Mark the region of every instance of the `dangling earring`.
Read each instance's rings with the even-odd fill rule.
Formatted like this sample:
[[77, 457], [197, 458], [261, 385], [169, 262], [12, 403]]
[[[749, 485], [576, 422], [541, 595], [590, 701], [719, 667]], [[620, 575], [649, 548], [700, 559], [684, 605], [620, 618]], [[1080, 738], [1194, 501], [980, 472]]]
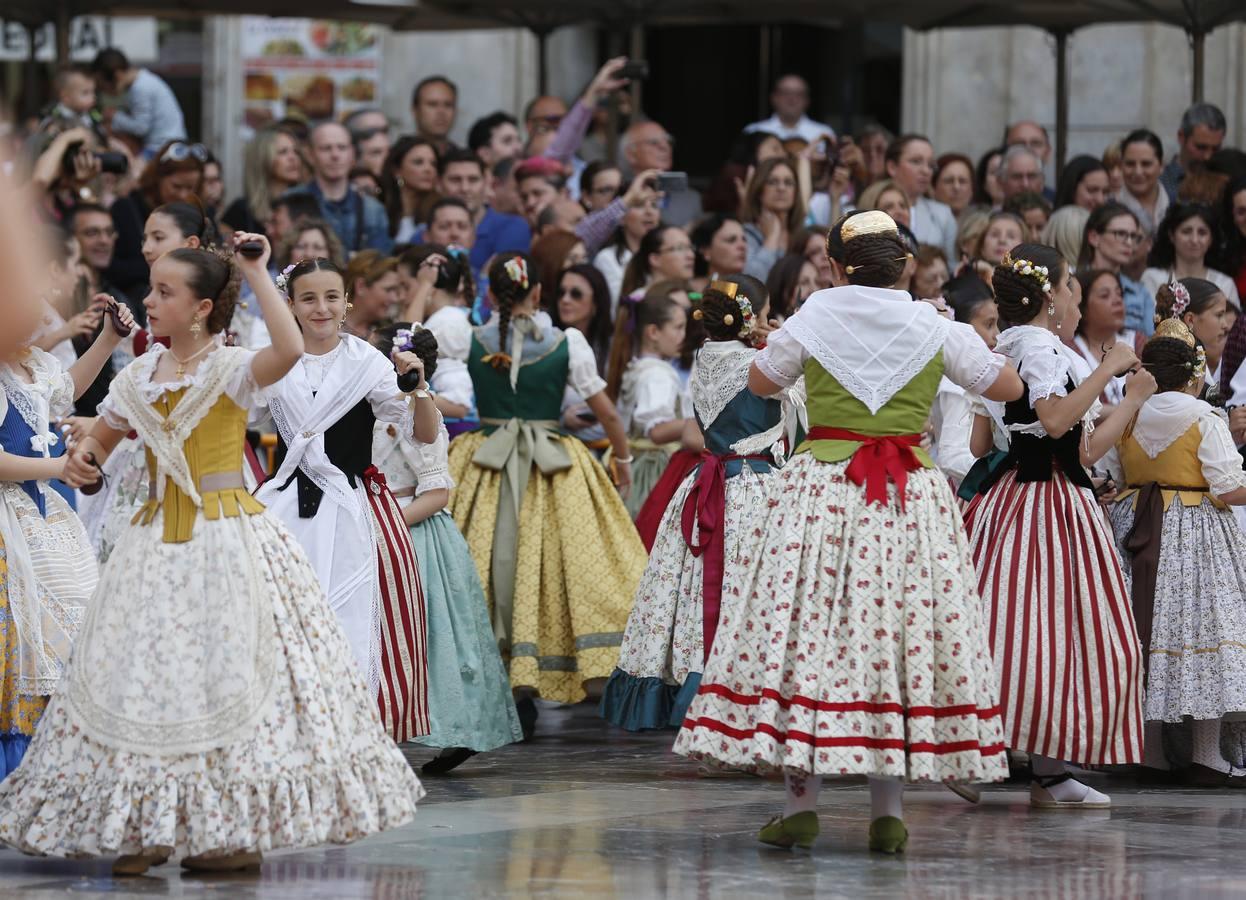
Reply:
[[199, 316], [195, 316], [189, 330], [192, 337], [196, 339], [200, 336], [202, 329], [201, 321]]
[[1049, 303], [1047, 312], [1049, 317], [1054, 317], [1056, 311], [1054, 303], [1054, 300], [1048, 302]]

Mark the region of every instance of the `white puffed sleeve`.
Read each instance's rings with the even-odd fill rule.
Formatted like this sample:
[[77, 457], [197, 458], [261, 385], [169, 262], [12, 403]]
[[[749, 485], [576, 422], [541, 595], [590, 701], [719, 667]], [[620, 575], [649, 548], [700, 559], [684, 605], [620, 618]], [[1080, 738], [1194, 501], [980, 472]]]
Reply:
[[374, 378], [373, 384], [366, 395], [377, 421], [386, 422], [398, 426], [401, 434], [411, 434], [414, 429], [414, 415], [410, 399], [398, 388], [396, 371], [387, 367], [384, 371], [363, 373]]
[[242, 362], [238, 364], [224, 385], [224, 393], [235, 403], [243, 409], [252, 410], [259, 409], [267, 405], [269, 393], [268, 389], [259, 387], [253, 372], [253, 364], [258, 351], [230, 348], [231, 352], [245, 354]]
[[971, 393], [980, 394], [995, 383], [1007, 362], [1004, 357], [991, 351], [971, 325], [955, 321], [949, 325], [944, 344], [944, 374], [948, 379]]
[[49, 353], [42, 353], [42, 359], [46, 365], [51, 387], [49, 402], [49, 413], [51, 421], [55, 422], [73, 413], [75, 388], [73, 378], [57, 357]]
[[447, 308], [437, 312], [426, 321], [425, 326], [437, 340], [439, 357], [458, 360], [466, 362], [469, 357], [472, 333], [472, 327], [466, 315], [454, 309]]
[[578, 329], [568, 328], [564, 333], [568, 345], [569, 361], [568, 382], [582, 397], [588, 398], [606, 389], [606, 383], [598, 373], [595, 354], [584, 336]]
[[96, 415], [103, 420], [108, 427], [118, 431], [127, 433], [132, 430], [129, 421], [119, 412], [111, 390], [97, 405]]
[[804, 373], [805, 364], [810, 356], [808, 350], [783, 327], [767, 335], [767, 346], [758, 352], [754, 358], [753, 363], [766, 378], [782, 388], [791, 387]]
[[432, 490], [441, 489], [452, 490], [455, 484], [448, 471], [448, 454], [449, 436], [439, 413], [438, 420], [438, 436], [432, 443], [422, 444], [409, 438], [405, 439], [414, 450], [410, 460], [417, 478], [415, 496], [420, 496]]
[[466, 363], [457, 358], [439, 358], [433, 376], [429, 381], [430, 389], [450, 402], [475, 410], [474, 387]]
[[936, 396], [931, 412], [931, 419], [935, 434], [933, 458], [941, 470], [958, 485], [975, 462], [970, 447], [974, 415], [969, 396], [964, 392], [952, 387], [940, 389]]
[[1062, 397], [1067, 395], [1067, 384], [1070, 372], [1070, 363], [1066, 356], [1056, 347], [1045, 343], [1035, 342], [1026, 346], [1017, 362], [1018, 372], [1028, 387], [1031, 409], [1040, 400], [1052, 397]]
[[1203, 473], [1211, 492], [1216, 495], [1226, 494], [1238, 488], [1246, 486], [1246, 474], [1242, 466], [1243, 460], [1234, 443], [1225, 416], [1219, 411], [1213, 409], [1204, 414], [1198, 421], [1201, 439], [1198, 454]]
[[648, 438], [652, 429], [658, 425], [678, 419], [680, 388], [678, 376], [671, 366], [647, 367], [639, 374], [634, 385], [635, 406], [631, 418], [631, 432]]

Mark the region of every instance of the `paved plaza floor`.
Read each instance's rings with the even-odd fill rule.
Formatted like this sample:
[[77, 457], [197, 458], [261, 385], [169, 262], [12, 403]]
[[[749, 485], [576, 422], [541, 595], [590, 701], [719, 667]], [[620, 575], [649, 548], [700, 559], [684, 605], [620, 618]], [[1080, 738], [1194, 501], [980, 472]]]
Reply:
[[[304, 900], [363, 898], [694, 898], [1025, 898], [1033, 900], [1088, 898], [1238, 898], [1246, 896], [1246, 792], [1141, 788], [1129, 779], [1096, 775], [1093, 783], [1113, 796], [1113, 810], [1083, 813], [1030, 811], [1023, 784], [988, 788], [975, 808], [941, 788], [915, 788], [906, 792], [906, 820], [912, 833], [907, 854], [892, 859], [866, 851], [869, 805], [864, 783], [828, 782], [820, 807], [822, 834], [813, 852], [787, 852], [759, 846], [754, 833], [782, 803], [781, 783], [750, 777], [700, 778], [695, 765], [668, 752], [673, 734], [629, 735], [606, 727], [589, 706], [542, 709], [536, 740], [471, 760], [450, 777], [424, 779], [428, 793], [413, 824], [349, 846], [271, 853], [259, 873], [203, 877], [166, 865], [139, 879], [113, 880], [107, 862], [36, 859], [0, 850], [0, 897], [109, 897], [297, 898]], [[413, 746], [408, 755], [418, 766], [433, 752]]]

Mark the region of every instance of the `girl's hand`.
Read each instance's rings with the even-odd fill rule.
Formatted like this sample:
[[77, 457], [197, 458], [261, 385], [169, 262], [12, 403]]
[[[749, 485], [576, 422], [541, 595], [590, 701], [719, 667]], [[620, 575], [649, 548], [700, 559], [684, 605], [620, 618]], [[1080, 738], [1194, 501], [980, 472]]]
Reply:
[[616, 458], [612, 457], [610, 462], [613, 479], [621, 498], [626, 500], [630, 494], [632, 482], [631, 462], [621, 462]]
[[102, 316], [102, 305], [93, 303], [91, 307], [71, 317], [64, 327], [67, 338], [71, 340], [80, 337], [89, 337], [95, 334]]
[[[267, 267], [272, 252], [270, 243], [264, 234], [241, 232], [234, 232], [232, 239], [235, 252], [235, 259], [241, 270], [245, 272], [267, 272]], [[237, 252], [241, 244], [249, 242], [257, 242], [263, 245], [263, 251], [260, 256], [252, 258]]]
[[76, 450], [62, 458], [62, 472], [58, 477], [66, 484], [73, 488], [79, 488], [97, 482], [101, 476], [100, 470], [93, 461], [93, 457], [85, 451]]
[[420, 263], [416, 276], [417, 283], [429, 287], [433, 287], [440, 273], [440, 268], [446, 261], [444, 256], [434, 253]]
[[93, 417], [68, 416], [59, 423], [61, 432], [65, 439], [67, 448], [71, 450], [88, 434], [95, 421]]
[[1138, 401], [1140, 405], [1157, 392], [1157, 382], [1153, 375], [1144, 368], [1140, 368], [1129, 375], [1125, 383], [1125, 394], [1128, 399]]
[[409, 351], [398, 351], [391, 356], [399, 376], [414, 370], [419, 372], [419, 383], [416, 389], [423, 389], [427, 387], [424, 375], [424, 364], [418, 355]]
[[[1101, 366], [1106, 368], [1115, 376], [1121, 376], [1135, 369], [1139, 363], [1138, 358], [1134, 351], [1127, 343], [1119, 341], [1104, 354]], [[1154, 379], [1148, 373], [1152, 386], [1151, 394], [1154, 392]]]

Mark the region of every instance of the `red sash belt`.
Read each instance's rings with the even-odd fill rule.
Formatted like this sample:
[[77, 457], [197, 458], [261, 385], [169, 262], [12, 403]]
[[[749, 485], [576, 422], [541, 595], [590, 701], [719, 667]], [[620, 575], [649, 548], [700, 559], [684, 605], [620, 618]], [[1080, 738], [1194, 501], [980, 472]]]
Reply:
[[769, 456], [761, 454], [743, 456], [731, 454], [718, 456], [705, 449], [701, 454], [700, 468], [695, 481], [686, 499], [681, 516], [682, 534], [693, 556], [700, 558], [704, 553], [703, 568], [703, 655], [707, 661], [712, 646], [720, 614], [724, 559], [725, 500], [726, 462], [744, 460], [771, 461]]
[[813, 441], [829, 440], [855, 442], [862, 444], [854, 454], [845, 474], [856, 484], [866, 486], [866, 504], [877, 502], [885, 506], [887, 502], [887, 479], [895, 482], [901, 510], [905, 509], [905, 492], [908, 473], [923, 467], [914, 450], [921, 442], [921, 434], [869, 436], [842, 429], [818, 426], [809, 430], [807, 439]]

